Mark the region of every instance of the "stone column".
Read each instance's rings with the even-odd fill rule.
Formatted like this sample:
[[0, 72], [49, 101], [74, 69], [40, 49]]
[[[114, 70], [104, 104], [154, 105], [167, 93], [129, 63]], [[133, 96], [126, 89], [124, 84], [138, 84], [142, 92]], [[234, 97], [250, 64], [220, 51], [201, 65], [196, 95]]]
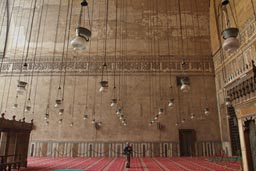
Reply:
[[241, 118], [239, 118], [238, 121], [238, 125], [240, 138], [241, 152], [242, 156], [242, 160], [243, 170], [246, 171], [248, 170], [248, 164], [246, 150], [245, 142], [244, 138], [243, 123]]

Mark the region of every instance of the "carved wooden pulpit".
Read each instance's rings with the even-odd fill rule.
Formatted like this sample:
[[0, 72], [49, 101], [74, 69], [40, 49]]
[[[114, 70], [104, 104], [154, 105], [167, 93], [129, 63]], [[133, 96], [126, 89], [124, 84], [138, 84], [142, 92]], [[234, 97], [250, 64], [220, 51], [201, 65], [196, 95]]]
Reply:
[[33, 121], [30, 122], [32, 123], [26, 123], [24, 118], [22, 121], [16, 121], [14, 115], [12, 120], [9, 120], [4, 118], [4, 114], [3, 113], [0, 119], [0, 170], [11, 170], [11, 168], [14, 168], [27, 167], [27, 159], [29, 143], [30, 135], [31, 132], [33, 127]]

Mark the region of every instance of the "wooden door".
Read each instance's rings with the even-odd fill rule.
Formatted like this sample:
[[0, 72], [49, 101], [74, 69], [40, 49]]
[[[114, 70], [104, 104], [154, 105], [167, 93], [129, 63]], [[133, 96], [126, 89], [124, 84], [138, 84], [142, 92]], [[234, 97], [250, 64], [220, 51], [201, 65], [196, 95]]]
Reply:
[[191, 156], [195, 155], [195, 149], [196, 135], [195, 131], [191, 129], [180, 129], [179, 132], [180, 148], [180, 156]]
[[245, 122], [245, 128], [244, 135], [246, 150], [248, 166], [249, 171], [254, 171], [256, 168], [256, 156], [254, 155], [252, 155], [256, 153], [256, 146], [255, 148], [256, 140], [256, 132], [255, 125], [254, 121], [250, 121], [252, 120]]

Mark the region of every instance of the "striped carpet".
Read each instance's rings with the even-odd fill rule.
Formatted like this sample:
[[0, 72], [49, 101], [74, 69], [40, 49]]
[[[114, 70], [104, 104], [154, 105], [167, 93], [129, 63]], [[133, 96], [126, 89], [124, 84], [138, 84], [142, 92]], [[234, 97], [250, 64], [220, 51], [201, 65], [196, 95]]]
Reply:
[[98, 171], [158, 171], [236, 171], [241, 170], [240, 161], [236, 161], [212, 162], [204, 158], [190, 158], [192, 157], [184, 158], [175, 158], [131, 158], [131, 168], [126, 170], [125, 165], [125, 158], [28, 158], [28, 168], [20, 170], [25, 171], [46, 171], [61, 170], [59, 169], [66, 170], [75, 170]]

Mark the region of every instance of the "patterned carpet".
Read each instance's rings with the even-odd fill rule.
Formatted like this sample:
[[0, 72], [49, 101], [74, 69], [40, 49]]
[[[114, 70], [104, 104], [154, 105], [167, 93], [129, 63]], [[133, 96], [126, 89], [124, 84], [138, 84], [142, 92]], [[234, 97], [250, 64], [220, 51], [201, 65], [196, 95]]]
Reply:
[[125, 165], [125, 158], [28, 158], [28, 168], [20, 170], [24, 171], [51, 171], [60, 169], [75, 170], [98, 171], [159, 171], [236, 171], [241, 170], [240, 161], [224, 161], [212, 162], [205, 158], [193, 158], [187, 157], [189, 158], [132, 158], [131, 163], [131, 168], [126, 170]]

